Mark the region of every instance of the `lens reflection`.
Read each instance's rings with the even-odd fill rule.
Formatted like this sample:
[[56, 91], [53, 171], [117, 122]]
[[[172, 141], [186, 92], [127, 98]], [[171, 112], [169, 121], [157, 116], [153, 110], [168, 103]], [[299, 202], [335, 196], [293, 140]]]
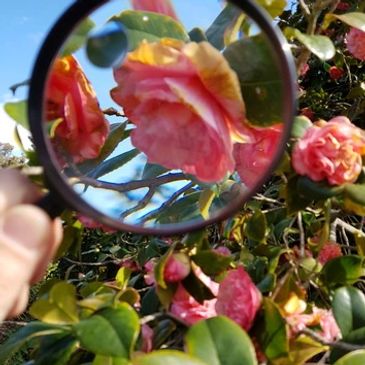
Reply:
[[267, 37], [250, 17], [235, 6], [211, 0], [201, 1], [159, 1], [153, 2], [133, 1], [133, 7], [126, 1], [112, 1], [95, 12], [72, 32], [55, 60], [49, 73], [44, 104], [45, 127], [60, 171], [79, 196], [100, 213], [125, 224], [149, 227], [171, 226], [181, 223], [193, 224], [217, 218], [238, 201], [250, 195], [270, 169], [279, 152], [284, 134], [282, 97], [284, 86], [279, 71], [277, 57]]

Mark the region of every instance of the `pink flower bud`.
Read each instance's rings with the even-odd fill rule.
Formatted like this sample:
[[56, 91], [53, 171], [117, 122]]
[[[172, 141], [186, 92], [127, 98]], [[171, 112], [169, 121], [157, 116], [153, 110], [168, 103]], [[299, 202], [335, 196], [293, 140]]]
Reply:
[[334, 258], [342, 256], [341, 248], [337, 243], [333, 242], [326, 242], [320, 251], [318, 257], [318, 261], [323, 265]]
[[345, 42], [346, 42], [349, 52], [356, 58], [363, 61], [365, 60], [365, 32], [361, 30], [356, 28], [352, 28], [346, 36]]
[[332, 66], [329, 70], [329, 75], [332, 80], [337, 80], [341, 78], [344, 74], [345, 73], [343, 69], [341, 68], [335, 67], [337, 66]]
[[169, 258], [165, 266], [164, 271], [164, 280], [167, 282], [178, 282], [184, 279], [189, 275], [190, 271], [190, 261], [187, 255], [180, 253], [173, 253]]

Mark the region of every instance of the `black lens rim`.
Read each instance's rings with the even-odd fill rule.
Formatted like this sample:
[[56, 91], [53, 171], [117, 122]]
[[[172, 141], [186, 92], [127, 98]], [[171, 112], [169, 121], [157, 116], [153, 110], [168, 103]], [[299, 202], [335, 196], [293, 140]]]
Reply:
[[95, 10], [112, 0], [78, 0], [65, 11], [49, 32], [37, 56], [31, 76], [28, 99], [28, 116], [34, 144], [50, 185], [50, 190], [55, 189], [64, 205], [90, 217], [104, 224], [122, 231], [151, 235], [168, 236], [184, 233], [201, 229], [206, 226], [228, 218], [237, 212], [249, 198], [253, 196], [268, 179], [272, 174], [275, 168], [279, 163], [285, 149], [290, 133], [296, 110], [296, 72], [292, 55], [285, 38], [269, 16], [252, 0], [230, 0], [229, 2], [235, 5], [253, 19], [266, 34], [278, 58], [278, 65], [283, 81], [286, 86], [283, 96], [283, 123], [284, 127], [283, 136], [279, 144], [276, 155], [266, 173], [257, 182], [254, 188], [249, 193], [244, 193], [228, 207], [223, 209], [217, 216], [205, 221], [189, 222], [152, 228], [122, 223], [103, 214], [85, 202], [67, 183], [57, 167], [57, 163], [48, 138], [43, 127], [43, 97], [48, 76], [48, 72], [61, 47], [75, 27], [87, 16]]

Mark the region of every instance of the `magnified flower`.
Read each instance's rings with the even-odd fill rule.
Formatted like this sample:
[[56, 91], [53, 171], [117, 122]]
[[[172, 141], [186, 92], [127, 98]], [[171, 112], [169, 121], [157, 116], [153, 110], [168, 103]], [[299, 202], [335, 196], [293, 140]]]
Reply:
[[110, 92], [114, 101], [123, 107], [124, 113], [134, 124], [136, 128], [132, 131], [131, 138], [134, 145], [147, 155], [149, 162], [158, 164], [171, 169], [180, 169], [204, 182], [218, 182], [234, 170], [233, 146], [234, 138], [246, 143], [250, 140], [241, 130], [245, 120], [245, 109], [237, 76], [221, 53], [207, 42], [185, 44], [179, 40], [163, 39], [157, 43], [144, 42], [134, 51], [129, 54], [125, 63], [113, 73], [118, 86]]
[[292, 157], [292, 163], [295, 170], [299, 175], [304, 175], [315, 181], [320, 181], [326, 179], [330, 185], [338, 185], [355, 182], [360, 174], [362, 166], [362, 157], [365, 153], [365, 133], [350, 122], [348, 118], [342, 116], [331, 119], [328, 123], [324, 122], [319, 125], [314, 125], [308, 129], [302, 139], [298, 141], [293, 150]]
[[71, 155], [76, 163], [97, 157], [107, 137], [109, 129], [109, 125], [98, 103], [95, 92], [80, 66], [73, 56], [69, 56], [61, 58], [57, 58], [54, 63], [48, 82], [46, 92], [46, 115], [47, 121], [55, 123], [54, 135], [56, 140], [62, 147], [65, 151]]
[[217, 314], [224, 315], [230, 318], [242, 327], [243, 329], [248, 330], [251, 328], [257, 312], [261, 305], [261, 294], [252, 281], [250, 277], [244, 269], [241, 266], [234, 270], [230, 270], [227, 275], [220, 284], [215, 306]]
[[346, 36], [345, 42], [346, 42], [349, 52], [356, 58], [363, 61], [365, 60], [365, 32], [361, 30], [356, 28], [352, 28]]
[[138, 10], [154, 12], [170, 16], [176, 20], [178, 20], [178, 19], [173, 6], [170, 0], [131, 0], [132, 4], [132, 7], [136, 10]]
[[248, 143], [236, 143], [234, 146], [234, 156], [236, 163], [236, 169], [242, 181], [246, 186], [250, 188], [254, 186], [260, 177], [261, 178], [271, 163], [276, 154], [282, 135], [282, 125], [279, 124], [268, 128], [250, 128], [250, 133], [252, 141]]

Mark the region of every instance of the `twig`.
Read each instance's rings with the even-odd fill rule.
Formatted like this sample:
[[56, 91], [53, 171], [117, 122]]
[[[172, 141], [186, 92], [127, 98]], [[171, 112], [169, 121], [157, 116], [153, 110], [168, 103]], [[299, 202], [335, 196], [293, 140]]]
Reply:
[[303, 259], [305, 256], [305, 234], [303, 226], [302, 216], [301, 212], [298, 212], [297, 217], [298, 226], [300, 234], [300, 255]]
[[14, 321], [2, 321], [0, 322], [0, 326], [3, 325], [8, 325], [23, 326], [21, 327], [28, 325], [29, 323], [30, 322]]
[[125, 115], [120, 113], [114, 108], [110, 107], [111, 108], [107, 108], [103, 110], [103, 113], [106, 115], [111, 116], [126, 117]]
[[139, 201], [138, 204], [131, 208], [127, 210], [120, 214], [120, 218], [125, 218], [129, 215], [133, 213], [146, 207], [147, 205], [151, 200], [156, 190], [155, 187], [151, 187], [142, 199], [142, 200]]
[[22, 82], [17, 83], [11, 86], [9, 89], [12, 91], [13, 95], [15, 95], [16, 91], [19, 87], [26, 86], [28, 86], [30, 82], [29, 78], [28, 80], [26, 80]]
[[95, 266], [93, 267], [105, 266], [109, 264], [113, 264], [118, 265], [120, 262], [120, 260], [110, 260], [102, 262], [82, 262], [73, 260], [66, 257], [64, 257], [60, 258], [72, 264], [80, 266]]

